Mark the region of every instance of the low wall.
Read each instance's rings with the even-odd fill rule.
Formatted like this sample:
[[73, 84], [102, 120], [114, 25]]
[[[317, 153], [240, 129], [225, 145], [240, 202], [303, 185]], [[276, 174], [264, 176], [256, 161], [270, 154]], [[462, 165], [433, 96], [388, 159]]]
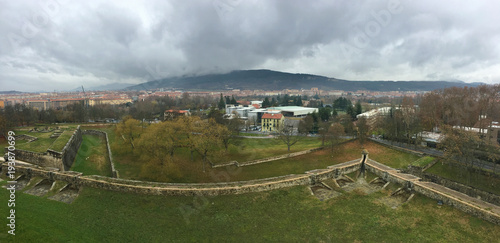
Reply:
[[[17, 149], [14, 151], [16, 160], [18, 160], [28, 162], [39, 166], [46, 167], [56, 168], [63, 171], [64, 167], [62, 161], [62, 159], [61, 154], [48, 152], [43, 153], [39, 153], [35, 152]], [[4, 148], [4, 153], [8, 152], [8, 147]]]
[[441, 186], [447, 190], [450, 190], [457, 193], [455, 190], [433, 182], [427, 182], [421, 181], [421, 178], [414, 175], [402, 173], [390, 167], [384, 165], [370, 159], [366, 164], [367, 169], [387, 181], [394, 182], [403, 185], [407, 188], [423, 195], [437, 200], [441, 200], [445, 203], [454, 207], [460, 210], [471, 214], [493, 223], [500, 224], [500, 215], [491, 212], [470, 203], [449, 195], [441, 191], [433, 189], [431, 185]]
[[[231, 161], [226, 163], [220, 164], [215, 164], [211, 162], [210, 163], [212, 168], [216, 168], [234, 165], [239, 167], [253, 165], [268, 162], [274, 161], [282, 159], [294, 157], [306, 154], [325, 149], [327, 147], [318, 147], [320, 148], [316, 148], [297, 152], [285, 154], [277, 156], [260, 159], [242, 162], [235, 161]], [[349, 139], [351, 140], [348, 140], [338, 144], [337, 146], [351, 141], [354, 139]]]
[[[86, 186], [96, 188], [124, 192], [130, 192], [142, 194], [163, 195], [180, 195], [185, 196], [200, 195], [213, 196], [218, 195], [239, 194], [253, 192], [258, 192], [278, 189], [300, 185], [311, 185], [316, 183], [321, 180], [329, 178], [336, 178], [346, 173], [350, 173], [359, 169], [361, 163], [357, 160], [331, 166], [326, 169], [319, 171], [311, 171], [306, 174], [294, 175], [290, 175], [256, 180], [218, 183], [167, 183], [149, 182], [129, 180], [99, 176], [82, 176], [82, 174], [70, 171], [51, 171], [44, 168], [21, 166], [16, 166], [16, 172], [24, 174], [29, 178], [36, 176], [52, 180], [58, 180], [67, 182], [76, 187]], [[7, 165], [5, 162], [2, 166], [3, 171]]]
[[444, 203], [452, 206], [462, 211], [496, 224], [500, 225], [500, 219], [499, 215], [497, 215], [491, 212], [478, 207], [472, 204], [468, 203], [456, 198], [448, 196], [444, 193], [437, 190], [434, 190], [420, 183], [415, 183], [412, 189], [417, 192], [423, 195], [436, 200], [440, 200]]
[[469, 186], [460, 183], [440, 176], [428, 173], [422, 171], [422, 168], [413, 166], [408, 168], [408, 173], [410, 173], [421, 178], [425, 181], [429, 181], [446, 187], [459, 192], [463, 193], [467, 195], [475, 198], [479, 198], [484, 201], [500, 206], [500, 196], [495, 194], [491, 193]]
[[82, 134], [86, 134], [91, 135], [100, 136], [104, 138], [106, 142], [107, 153], [109, 162], [110, 162], [110, 166], [112, 173], [112, 177], [117, 178], [119, 178], [119, 174], [117, 170], [115, 168], [111, 150], [109, 143], [108, 135], [106, 132], [97, 130], [83, 130]]
[[20, 134], [22, 135], [17, 135], [15, 136], [16, 140], [27, 140], [28, 142], [32, 142], [38, 140], [38, 138], [36, 137], [25, 134]]

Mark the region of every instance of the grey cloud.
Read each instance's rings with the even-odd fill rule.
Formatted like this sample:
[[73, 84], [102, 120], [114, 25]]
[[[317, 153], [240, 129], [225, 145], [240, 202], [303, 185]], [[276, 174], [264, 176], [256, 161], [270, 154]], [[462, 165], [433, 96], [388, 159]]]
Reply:
[[[49, 83], [52, 76], [59, 87], [62, 83], [71, 88], [77, 86], [82, 77], [91, 77], [93, 82], [101, 80], [112, 82], [123, 80], [138, 82], [170, 76], [203, 74], [215, 72], [225, 72], [236, 69], [269, 68], [299, 72], [312, 71], [332, 77], [351, 79], [401, 79], [412, 75], [413, 79], [431, 79], [448, 76], [452, 73], [469, 77], [479, 74], [477, 80], [485, 81], [483, 76], [499, 77], [500, 73], [490, 73], [499, 63], [500, 18], [497, 14], [500, 4], [488, 1], [468, 2], [466, 7], [451, 1], [400, 1], [402, 13], [390, 14], [388, 21], [384, 23], [383, 13], [387, 13], [390, 1], [282, 1], [240, 1], [236, 0], [119, 2], [97, 1], [59, 3], [59, 11], [49, 16], [51, 21], [42, 25], [34, 22], [33, 17], [45, 10], [42, 5], [27, 1], [14, 1], [0, 0], [2, 19], [0, 29], [4, 34], [0, 41], [1, 89], [23, 89], [12, 86], [5, 88], [4, 82], [15, 78], [25, 71], [30, 73], [22, 77], [24, 83], [39, 84], [36, 78], [30, 81], [29, 77], [37, 77], [36, 73], [51, 73], [45, 79]], [[22, 29], [27, 22], [39, 27], [36, 36], [24, 39]], [[26, 41], [18, 45], [12, 45], [8, 37], [13, 35], [20, 36]], [[368, 38], [365, 46], [357, 45], [356, 39], [363, 35]], [[398, 72], [391, 71], [397, 65]], [[350, 48], [350, 52], [345, 52], [345, 47]]]

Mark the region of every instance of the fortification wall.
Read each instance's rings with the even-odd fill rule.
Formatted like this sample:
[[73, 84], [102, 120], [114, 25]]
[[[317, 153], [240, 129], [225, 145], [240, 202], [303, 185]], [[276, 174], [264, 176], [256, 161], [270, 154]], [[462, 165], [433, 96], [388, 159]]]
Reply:
[[[65, 169], [62, 163], [62, 158], [60, 154], [52, 153], [48, 152], [44, 153], [39, 153], [35, 152], [16, 149], [14, 153], [15, 153], [15, 157], [17, 161], [18, 160], [28, 162], [39, 166], [46, 167], [56, 168], [60, 170], [61, 170]], [[4, 148], [4, 153], [8, 153], [8, 148]]]
[[62, 160], [64, 168], [65, 171], [70, 170], [71, 167], [74, 162], [75, 159], [78, 152], [78, 150], [82, 142], [82, 133], [79, 125], [75, 131], [73, 133], [71, 137], [66, 144], [62, 151]]
[[463, 201], [459, 199], [449, 196], [444, 193], [425, 186], [425, 185], [418, 182], [413, 184], [413, 190], [421, 194], [430, 198], [443, 201], [443, 203], [450, 205], [462, 211], [473, 215], [488, 221], [496, 224], [500, 224], [500, 219], [499, 215], [498, 215], [469, 203]]
[[475, 198], [479, 198], [484, 201], [500, 206], [500, 196], [498, 195], [481, 190], [480, 189], [465, 185], [455, 181], [451, 180], [432, 174], [422, 171], [422, 168], [414, 166], [408, 167], [408, 173], [410, 173], [423, 179], [421, 180], [432, 182], [460, 192]]
[[[76, 187], [86, 186], [90, 187], [123, 192], [130, 192], [142, 194], [163, 195], [180, 195], [185, 196], [200, 195], [213, 196], [218, 195], [239, 194], [253, 192], [258, 192], [278, 189], [300, 185], [310, 185], [315, 183], [322, 179], [331, 178], [335, 178], [345, 173], [350, 173], [358, 169], [360, 165], [358, 161], [352, 161], [341, 164], [332, 166], [318, 173], [312, 170], [306, 174], [294, 175], [289, 175], [277, 177], [246, 181], [215, 183], [165, 183], [149, 182], [129, 180], [99, 176], [84, 176], [80, 173], [68, 171], [51, 171], [44, 168], [21, 166], [16, 166], [16, 171], [25, 175], [29, 178], [35, 176], [45, 178], [51, 180], [59, 180], [67, 182]], [[5, 163], [1, 166], [6, 167]]]

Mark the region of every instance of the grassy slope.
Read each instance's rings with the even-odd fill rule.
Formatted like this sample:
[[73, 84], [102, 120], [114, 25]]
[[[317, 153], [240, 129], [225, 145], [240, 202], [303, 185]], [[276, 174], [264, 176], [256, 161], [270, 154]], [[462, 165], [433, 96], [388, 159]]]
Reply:
[[[371, 195], [345, 194], [338, 198], [322, 202], [311, 196], [306, 187], [298, 186], [292, 188], [267, 192], [203, 198], [151, 196], [122, 193], [85, 188], [75, 202], [70, 205], [17, 192], [16, 219], [17, 230], [15, 238], [10, 236], [4, 241], [29, 242], [168, 242], [230, 241], [253, 242], [271, 241], [288, 242], [403, 242], [496, 242], [500, 236], [500, 227], [471, 216], [447, 206], [438, 207], [435, 201], [418, 195], [409, 204], [395, 210], [375, 201], [386, 194], [376, 193]], [[0, 190], [0, 198], [8, 198], [7, 190]], [[1, 203], [0, 212], [7, 212], [7, 203]], [[7, 229], [3, 223], [0, 229], [4, 235]]]
[[110, 166], [107, 157], [106, 146], [105, 139], [98, 136], [88, 135], [83, 135], [83, 140], [72, 167], [71, 170], [81, 172], [85, 175], [97, 175], [110, 176], [112, 175]]
[[426, 172], [440, 176], [466, 185], [470, 185], [479, 189], [500, 195], [500, 179], [490, 177], [476, 173], [472, 173], [466, 170], [459, 169], [459, 168], [438, 162], [433, 166], [426, 170]]
[[72, 130], [66, 130], [54, 141], [50, 148], [50, 149], [61, 152], [64, 148], [64, 147], [68, 142], [72, 135], [74, 131]]

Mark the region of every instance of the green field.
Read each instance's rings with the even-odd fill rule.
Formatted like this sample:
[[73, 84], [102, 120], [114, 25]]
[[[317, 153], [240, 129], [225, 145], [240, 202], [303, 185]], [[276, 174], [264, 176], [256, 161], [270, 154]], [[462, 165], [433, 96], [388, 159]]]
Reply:
[[54, 141], [50, 148], [51, 150], [62, 152], [62, 151], [75, 131], [71, 130], [66, 130]]
[[434, 157], [429, 156], [425, 156], [417, 160], [412, 163], [413, 166], [418, 166], [423, 168], [424, 167], [435, 161], [437, 159]]
[[[52, 143], [57, 139], [49, 137], [52, 135], [52, 132], [41, 133], [39, 132], [25, 132], [23, 133], [27, 135], [33, 136], [39, 138], [36, 141], [27, 143], [25, 140], [20, 140], [16, 141], [16, 149], [18, 149], [36, 152], [42, 153], [46, 151], [47, 149], [51, 147]], [[16, 132], [16, 136], [18, 134], [22, 134], [23, 132]]]
[[438, 162], [433, 166], [426, 170], [426, 172], [440, 176], [451, 180], [483, 190], [489, 192], [500, 195], [500, 179], [472, 172], [453, 166], [443, 163]]
[[[239, 167], [232, 166], [224, 168], [211, 169], [207, 164], [205, 173], [203, 173], [201, 156], [195, 152], [191, 162], [189, 150], [185, 149], [180, 149], [175, 152], [175, 166], [178, 172], [175, 176], [157, 178], [158, 172], [166, 168], [146, 167], [139, 154], [134, 153], [128, 144], [123, 143], [121, 139], [117, 139], [112, 126], [86, 128], [81, 129], [99, 129], [107, 132], [109, 137], [116, 169], [119, 171], [121, 178], [129, 179], [168, 182], [181, 182], [190, 183], [236, 181], [258, 179], [293, 174], [300, 174], [306, 171], [321, 168], [355, 159], [361, 158], [362, 147], [369, 151], [369, 157], [380, 162], [396, 168], [403, 168], [417, 160], [418, 156], [391, 149], [368, 141], [362, 146], [357, 141], [347, 143], [335, 149], [333, 155], [329, 149], [315, 152], [310, 154], [251, 166]], [[224, 161], [236, 160], [240, 162], [274, 156], [288, 152], [285, 145], [274, 139], [241, 139], [233, 140], [234, 144], [230, 148], [229, 154], [217, 153], [218, 158], [225, 158]], [[321, 145], [319, 139], [309, 137], [296, 144], [297, 149], [293, 151], [299, 151]], [[238, 153], [242, 155], [243, 159], [237, 157]]]
[[[354, 192], [326, 201], [320, 201], [310, 194], [305, 185], [267, 192], [213, 197], [173, 197], [141, 195], [84, 188], [78, 198], [71, 205], [17, 192], [16, 197], [16, 236], [7, 235], [6, 222], [0, 226], [0, 241], [5, 242], [258, 242], [497, 242], [500, 237], [500, 227], [447, 206], [438, 206], [434, 200], [418, 195], [409, 203], [394, 210], [378, 201], [388, 195], [383, 192], [366, 195]], [[0, 210], [7, 217], [7, 203], [0, 203]], [[0, 189], [0, 198], [8, 198], [8, 191]]]
[[112, 176], [110, 164], [107, 154], [105, 139], [98, 136], [90, 135], [83, 135], [83, 140], [72, 167], [71, 166], [71, 170], [81, 172], [85, 175], [93, 175]]

